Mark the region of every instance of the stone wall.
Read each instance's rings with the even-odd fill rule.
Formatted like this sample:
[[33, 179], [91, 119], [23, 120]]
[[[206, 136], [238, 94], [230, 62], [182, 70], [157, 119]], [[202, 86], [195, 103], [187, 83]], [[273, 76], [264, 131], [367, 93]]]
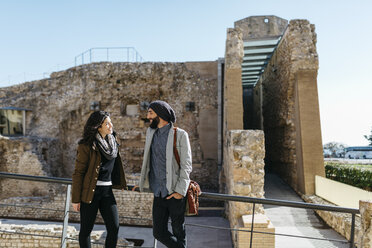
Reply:
[[[347, 239], [350, 240], [351, 228], [351, 218], [352, 220], [351, 214], [346, 213], [334, 212], [316, 210], [316, 213], [333, 229], [339, 233]], [[335, 206], [335, 205], [315, 195], [308, 196], [304, 195], [302, 197], [306, 202], [310, 203]], [[361, 235], [361, 218], [357, 214], [356, 218], [355, 235], [355, 242], [359, 242]], [[357, 246], [360, 247], [360, 244]]]
[[[61, 243], [62, 225], [26, 225], [4, 224], [0, 224], [0, 247], [17, 247], [21, 248], [25, 247], [38, 248], [43, 247], [50, 248], [57, 247], [55, 248], [61, 247]], [[67, 229], [67, 234], [66, 247], [69, 248], [76, 248], [80, 247], [77, 240], [78, 238], [78, 231], [73, 227], [69, 226]], [[92, 247], [102, 247], [105, 241], [104, 231], [92, 231], [91, 237], [91, 241], [99, 243], [101, 244], [92, 245]], [[122, 246], [131, 247], [135, 245], [131, 242], [119, 237], [118, 244]], [[19, 234], [15, 234], [16, 231]]]
[[[9, 138], [0, 136], [0, 171], [5, 172], [19, 174], [24, 174], [40, 176], [55, 176], [57, 177], [62, 175], [62, 166], [59, 161], [58, 144], [56, 139], [46, 138], [27, 137]], [[25, 187], [25, 181], [10, 179], [6, 179], [0, 178], [0, 199], [16, 196], [20, 196], [24, 197], [29, 196], [33, 197], [53, 194], [60, 191], [55, 184], [48, 184], [29, 181]]]
[[[127, 173], [138, 173], [141, 166], [146, 127], [143, 119], [146, 115], [146, 107], [143, 103], [158, 99], [166, 100], [175, 109], [177, 116], [177, 125], [188, 131], [193, 152], [193, 163], [200, 166], [194, 170], [192, 177], [206, 187], [212, 187], [217, 188], [216, 179], [212, 184], [208, 178], [216, 177], [216, 152], [210, 152], [211, 148], [205, 148], [207, 156], [205, 159], [202, 142], [217, 144], [217, 132], [213, 135], [205, 135], [199, 128], [201, 110], [207, 110], [211, 116], [217, 116], [217, 62], [191, 62], [189, 63], [95, 63], [72, 68], [65, 71], [52, 73], [50, 78], [0, 89], [0, 106], [9, 106], [24, 107], [32, 110], [29, 114], [27, 128], [29, 136], [45, 137], [57, 140], [59, 150], [61, 166], [65, 177], [70, 177], [73, 173], [76, 145], [82, 134], [84, 124], [91, 112], [93, 101], [102, 109], [111, 113], [114, 128], [117, 132], [121, 146], [120, 151], [122, 155]], [[195, 108], [188, 111], [185, 107], [189, 101], [195, 103]]]
[[366, 248], [372, 248], [372, 201], [371, 199], [368, 201], [359, 201], [359, 205], [360, 213], [362, 221], [361, 230], [362, 228], [362, 234], [359, 240], [357, 240], [361, 243], [361, 247]]
[[[62, 193], [57, 193], [52, 196], [26, 197], [13, 197], [1, 200], [0, 201], [0, 216], [11, 218], [33, 219], [46, 220], [63, 221], [66, 193], [66, 186], [60, 186], [59, 190]], [[152, 207], [153, 195], [150, 193], [143, 193], [128, 191], [113, 190], [116, 199], [120, 220], [120, 224], [127, 225], [135, 225], [152, 226]], [[80, 213], [73, 211], [72, 206], [70, 206], [70, 211], [69, 220], [73, 222], [80, 222]], [[99, 213], [96, 218], [97, 223], [104, 223], [102, 218]]]
[[[264, 132], [257, 130], [232, 130], [227, 133], [227, 137], [225, 149], [225, 154], [224, 169], [226, 180], [226, 193], [232, 195], [264, 198], [264, 159], [265, 155], [264, 140]], [[244, 227], [240, 222], [243, 215], [248, 215], [253, 213], [253, 204], [229, 201], [227, 208], [227, 213], [230, 223], [231, 228], [239, 228]], [[259, 204], [255, 206], [255, 213], [264, 213], [263, 206]], [[235, 244], [238, 239], [237, 232], [233, 232], [232, 236]], [[236, 243], [234, 247], [239, 247]]]
[[[66, 186], [53, 183], [38, 182], [10, 179], [0, 178], [0, 216], [5, 217], [30, 219], [57, 220], [62, 220], [65, 203]], [[0, 137], [0, 148], [1, 156], [6, 159], [0, 161], [0, 171], [18, 174], [34, 175], [39, 176], [60, 176], [61, 171], [57, 170], [61, 167], [58, 161], [56, 139], [38, 138], [27, 136], [29, 137], [10, 138]], [[118, 191], [114, 191], [118, 205], [118, 210], [121, 218], [119, 223], [134, 225], [151, 225], [152, 203], [153, 198], [152, 194], [127, 191]], [[127, 178], [128, 183], [134, 185], [138, 185], [139, 173], [128, 173]], [[70, 221], [79, 222], [79, 214], [73, 212], [71, 207]], [[29, 208], [16, 207], [13, 205], [25, 205]], [[97, 221], [103, 223], [101, 217], [97, 217]]]
[[[314, 174], [323, 175], [324, 170], [322, 161], [319, 108], [318, 104], [316, 76], [318, 68], [318, 56], [316, 50], [316, 38], [315, 27], [306, 20], [291, 20], [278, 46], [257, 85], [255, 95], [260, 97], [262, 89], [262, 105], [263, 125], [265, 133], [266, 149], [266, 163], [268, 167], [276, 172], [297, 191], [308, 194], [313, 194], [314, 188]], [[312, 72], [311, 77], [300, 73]], [[261, 121], [257, 120], [258, 127]], [[306, 170], [313, 167], [312, 171]]]
[[[175, 110], [177, 117], [176, 125], [186, 130], [189, 134], [193, 159], [193, 171], [190, 177], [199, 183], [205, 192], [218, 189], [217, 147], [217, 62], [187, 62], [185, 63], [98, 63], [88, 64], [51, 74], [50, 78], [31, 82], [0, 89], [0, 106], [23, 107], [32, 110], [27, 112], [27, 137], [0, 137], [0, 171], [22, 174], [63, 177], [71, 177], [74, 168], [77, 142], [81, 138], [85, 122], [96, 107], [111, 113], [111, 118], [119, 140], [121, 153], [127, 178], [136, 178], [140, 172], [147, 126], [145, 121], [147, 110], [146, 104], [157, 99], [167, 101]], [[44, 207], [63, 209], [63, 192], [59, 191], [61, 185], [27, 182], [28, 188], [23, 187], [24, 181], [0, 178], [0, 199], [12, 197], [21, 197], [22, 201], [27, 201], [22, 197], [30, 197], [31, 202], [37, 197], [36, 202]], [[127, 216], [135, 219], [151, 217], [151, 209], [152, 197], [147, 194], [126, 192], [118, 194], [118, 200], [123, 207], [122, 216]], [[2, 216], [22, 216], [21, 209], [3, 211]], [[126, 221], [122, 223], [149, 225], [149, 221]], [[23, 216], [40, 216], [37, 212], [29, 212]], [[19, 201], [13, 198], [8, 202]], [[54, 218], [47, 214], [48, 218]]]
[[[359, 201], [359, 207], [360, 215], [355, 215], [355, 229], [354, 240], [356, 247], [361, 248], [372, 248], [372, 201]], [[316, 210], [316, 213], [332, 228], [343, 236], [350, 241], [351, 237], [352, 218], [351, 214], [345, 213], [324, 211]], [[303, 195], [302, 197], [306, 202], [311, 203], [325, 205], [335, 205], [320, 197], [313, 195], [309, 196]]]
[[235, 28], [239, 28], [242, 32], [244, 41], [249, 40], [262, 39], [266, 39], [274, 37], [279, 37], [284, 31], [288, 25], [288, 21], [284, 19], [272, 15], [268, 16], [253, 16], [245, 18], [235, 22], [234, 25]]
[[237, 129], [243, 129], [243, 114], [242, 95], [243, 93], [242, 88], [241, 69], [241, 65], [244, 53], [244, 47], [242, 37], [242, 33], [240, 29], [229, 28], [227, 31], [226, 47], [225, 54], [225, 61], [224, 84], [223, 125], [224, 134], [225, 136], [227, 131]]

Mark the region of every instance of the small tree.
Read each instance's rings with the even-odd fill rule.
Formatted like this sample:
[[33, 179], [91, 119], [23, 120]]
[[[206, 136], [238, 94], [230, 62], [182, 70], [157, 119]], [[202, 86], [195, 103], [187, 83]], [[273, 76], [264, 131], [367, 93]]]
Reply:
[[372, 146], [372, 129], [371, 131], [371, 135], [364, 135], [364, 136], [368, 141], [369, 142], [369, 146]]
[[327, 149], [327, 150], [331, 151], [332, 154], [331, 157], [339, 157], [340, 155], [343, 156], [344, 150], [346, 146], [346, 145], [341, 143], [335, 142], [330, 142], [323, 145], [323, 149]]

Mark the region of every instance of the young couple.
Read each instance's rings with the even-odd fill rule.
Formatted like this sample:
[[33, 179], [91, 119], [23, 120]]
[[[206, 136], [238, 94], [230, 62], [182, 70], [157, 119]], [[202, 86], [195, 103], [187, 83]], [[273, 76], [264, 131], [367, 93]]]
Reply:
[[[148, 108], [147, 117], [150, 121], [150, 126], [147, 131], [140, 182], [140, 191], [148, 188], [154, 193], [153, 210], [153, 236], [167, 247], [186, 247], [186, 237], [184, 221], [184, 214], [186, 202], [185, 196], [190, 181], [189, 177], [192, 167], [191, 149], [187, 132], [177, 127], [177, 147], [180, 158], [180, 166], [173, 155], [173, 145], [175, 131], [173, 125], [176, 120], [175, 112], [167, 102], [157, 100], [151, 103]], [[109, 113], [102, 111], [96, 111], [90, 115], [84, 127], [83, 137], [78, 144], [75, 168], [72, 178], [72, 206], [75, 211], [80, 211], [80, 226], [79, 241], [80, 247], [91, 247], [90, 240], [90, 235], [99, 209], [107, 229], [107, 235], [105, 244], [106, 248], [116, 247], [119, 228], [119, 217], [116, 202], [111, 188], [126, 189], [126, 182], [123, 167], [119, 153], [118, 144]], [[173, 233], [168, 231], [168, 222], [169, 216], [171, 220]]]

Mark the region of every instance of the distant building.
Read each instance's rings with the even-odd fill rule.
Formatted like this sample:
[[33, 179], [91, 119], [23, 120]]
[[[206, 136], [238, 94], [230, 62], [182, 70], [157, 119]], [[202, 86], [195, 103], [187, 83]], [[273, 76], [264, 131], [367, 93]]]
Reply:
[[372, 146], [356, 146], [354, 147], [350, 147], [346, 148], [345, 158], [354, 159], [372, 159]]

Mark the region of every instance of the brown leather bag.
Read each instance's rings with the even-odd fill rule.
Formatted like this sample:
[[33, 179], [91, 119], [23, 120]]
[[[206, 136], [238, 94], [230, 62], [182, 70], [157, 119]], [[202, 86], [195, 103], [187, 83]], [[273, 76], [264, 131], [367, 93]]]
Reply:
[[[198, 183], [192, 180], [191, 179], [189, 186], [187, 190], [186, 198], [186, 206], [185, 215], [187, 216], [198, 215], [199, 203], [199, 198], [198, 198], [201, 193], [201, 191], [200, 187]], [[176, 161], [180, 167], [180, 159], [178, 151], [176, 147], [177, 137], [177, 127], [174, 127], [174, 139], [173, 150], [175, 157]]]

